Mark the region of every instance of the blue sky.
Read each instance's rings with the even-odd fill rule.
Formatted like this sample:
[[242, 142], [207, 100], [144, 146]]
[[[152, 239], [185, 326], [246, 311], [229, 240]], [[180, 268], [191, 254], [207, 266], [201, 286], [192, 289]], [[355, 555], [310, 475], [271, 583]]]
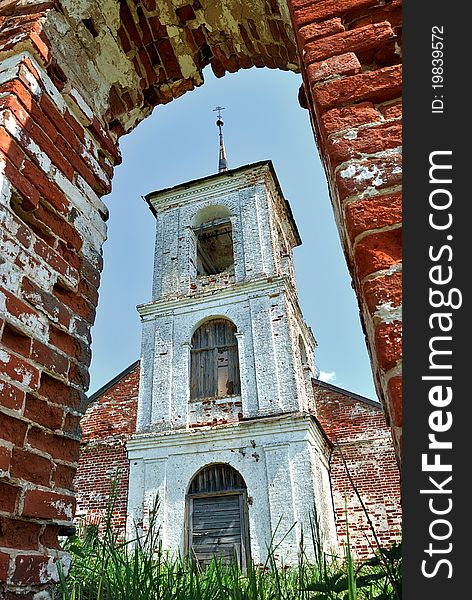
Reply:
[[154, 219], [142, 196], [149, 192], [215, 173], [218, 167], [218, 135], [213, 108], [218, 105], [226, 107], [223, 113], [225, 142], [229, 168], [268, 159], [272, 160], [285, 196], [290, 203], [303, 243], [294, 253], [300, 301], [305, 319], [311, 327], [318, 342], [316, 362], [325, 379], [334, 384], [370, 398], [376, 399], [368, 355], [359, 319], [357, 303], [342, 251], [328, 194], [326, 179], [315, 144], [307, 111], [299, 107], [297, 96], [301, 80], [299, 74], [255, 68], [216, 79], [209, 68], [204, 71], [205, 85], [166, 105], [157, 107], [151, 116], [121, 140], [122, 163], [115, 171], [112, 193], [103, 199], [110, 210], [108, 238], [104, 246], [104, 265], [97, 316], [92, 332], [91, 394], [137, 359], [140, 353], [141, 329], [136, 306], [151, 300], [154, 239]]

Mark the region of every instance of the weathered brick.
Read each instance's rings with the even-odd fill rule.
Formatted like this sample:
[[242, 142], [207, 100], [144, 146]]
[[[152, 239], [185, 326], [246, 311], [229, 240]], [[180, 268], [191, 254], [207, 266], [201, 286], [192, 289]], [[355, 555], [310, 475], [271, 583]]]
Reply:
[[9, 471], [10, 467], [11, 454], [11, 450], [8, 448], [4, 446], [0, 446], [0, 471], [7, 472]]
[[347, 77], [320, 85], [313, 90], [313, 94], [315, 102], [323, 112], [328, 109], [367, 100], [374, 102], [382, 102], [386, 100], [397, 98], [401, 92], [401, 65], [392, 66]]
[[6, 322], [1, 338], [2, 344], [14, 352], [27, 358], [30, 354], [31, 344], [31, 338], [20, 331], [12, 327]]
[[[63, 418], [63, 410], [59, 407], [53, 405], [30, 394], [27, 394], [24, 415], [26, 419], [52, 430], [58, 429], [61, 427]], [[54, 400], [53, 396], [50, 400]]]
[[43, 372], [41, 375], [41, 379], [39, 387], [39, 394], [46, 399], [49, 399], [56, 404], [60, 404], [74, 408], [78, 408], [81, 401], [80, 392], [61, 381]]
[[398, 427], [402, 426], [402, 376], [395, 376], [390, 379], [388, 383], [388, 391], [389, 405], [390, 419], [394, 426]]
[[0, 481], [0, 511], [3, 511], [12, 514], [15, 512], [16, 504], [20, 489], [20, 488], [14, 485], [10, 485], [4, 481]]
[[309, 43], [305, 47], [306, 53], [304, 59], [308, 64], [316, 61], [320, 61], [333, 56], [343, 54], [348, 52], [353, 53], [363, 52], [383, 45], [387, 41], [394, 38], [395, 35], [389, 23], [377, 23], [375, 24], [325, 37]]
[[332, 109], [324, 113], [321, 118], [322, 125], [327, 135], [337, 131], [351, 129], [357, 126], [382, 120], [382, 116], [379, 110], [377, 110], [371, 102], [363, 102], [354, 105], [338, 109], [339, 108]]
[[25, 398], [25, 392], [16, 386], [11, 383], [1, 380], [0, 381], [0, 396], [2, 405], [9, 409], [18, 410], [22, 408], [23, 402]]
[[59, 435], [50, 433], [37, 427], [31, 427], [28, 433], [27, 442], [32, 447], [42, 452], [50, 454], [54, 458], [73, 463], [77, 461], [79, 454], [80, 447], [78, 441]]
[[28, 386], [32, 389], [37, 389], [39, 378], [39, 373], [37, 368], [28, 362], [19, 358], [12, 354], [7, 353], [5, 350], [0, 353], [0, 367], [3, 373], [7, 375], [11, 379], [25, 386]]
[[360, 234], [366, 231], [393, 225], [401, 222], [402, 218], [402, 198], [401, 193], [396, 193], [370, 197], [363, 200], [359, 200], [349, 203], [344, 210], [346, 217], [346, 225], [351, 241], [353, 241]]
[[357, 161], [353, 161], [348, 165], [338, 170], [336, 174], [336, 181], [339, 195], [341, 200], [349, 196], [361, 193], [369, 189], [374, 191], [389, 187], [400, 185], [402, 180], [402, 157], [400, 153], [393, 153], [378, 158], [371, 157]]
[[58, 323], [67, 328], [69, 327], [72, 314], [70, 310], [66, 307], [54, 296], [41, 288], [33, 282], [25, 277], [22, 283], [22, 289], [23, 297], [29, 301], [36, 308], [47, 315], [54, 323]]
[[394, 367], [402, 358], [402, 323], [397, 321], [392, 323], [381, 323], [376, 326], [375, 333], [375, 345], [379, 367], [384, 371], [388, 371]]
[[299, 27], [316, 21], [320, 21], [338, 16], [346, 16], [350, 11], [368, 8], [377, 4], [377, 0], [321, 0], [317, 2], [310, 0], [291, 0], [291, 5], [294, 10], [294, 22]]
[[25, 494], [24, 505], [22, 513], [23, 516], [50, 520], [54, 522], [61, 521], [66, 521], [71, 522], [75, 507], [75, 500], [72, 496], [56, 493], [51, 491], [27, 490]]
[[302, 43], [305, 44], [319, 38], [328, 36], [345, 31], [345, 28], [340, 18], [335, 18], [324, 21], [311, 23], [300, 28], [298, 32], [298, 35]]
[[347, 53], [339, 56], [335, 56], [319, 62], [315, 62], [307, 66], [307, 74], [309, 82], [311, 85], [327, 79], [334, 76], [345, 75], [352, 75], [361, 72], [361, 66], [355, 54], [351, 53]]
[[47, 566], [49, 561], [49, 557], [35, 554], [26, 554], [24, 555], [19, 555], [15, 557], [15, 568], [11, 579], [13, 584], [32, 585], [38, 585], [44, 582], [41, 574], [47, 570]]
[[381, 305], [387, 304], [392, 307], [397, 307], [401, 305], [402, 301], [402, 274], [397, 272], [392, 274], [384, 275], [365, 281], [363, 287], [364, 295], [369, 312], [372, 316], [376, 312], [377, 308]]
[[336, 166], [353, 158], [361, 158], [367, 154], [373, 154], [390, 149], [400, 148], [402, 144], [402, 128], [400, 122], [395, 121], [362, 128], [345, 133], [335, 134], [329, 139], [327, 151], [332, 165]]
[[41, 456], [25, 450], [14, 448], [12, 453], [11, 466], [11, 475], [13, 478], [22, 479], [39, 485], [48, 486], [50, 481], [52, 465], [51, 461]]
[[71, 490], [73, 489], [72, 483], [76, 473], [76, 469], [67, 465], [57, 464], [53, 477], [55, 486], [59, 488]]
[[401, 242], [401, 228], [390, 230], [378, 233], [374, 233], [363, 238], [357, 243], [355, 250], [356, 264], [356, 268], [359, 279], [361, 280], [368, 275], [380, 270], [387, 269], [401, 262], [401, 253], [402, 249]]

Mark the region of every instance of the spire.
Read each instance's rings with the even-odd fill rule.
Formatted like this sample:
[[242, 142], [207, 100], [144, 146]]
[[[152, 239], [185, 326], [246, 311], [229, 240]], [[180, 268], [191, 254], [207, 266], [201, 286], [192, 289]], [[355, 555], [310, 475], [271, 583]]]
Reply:
[[223, 137], [222, 128], [224, 124], [223, 120], [221, 118], [221, 110], [224, 110], [226, 108], [218, 106], [212, 111], [218, 111], [218, 117], [216, 123], [219, 129], [219, 157], [218, 172], [220, 173], [228, 170], [226, 154]]

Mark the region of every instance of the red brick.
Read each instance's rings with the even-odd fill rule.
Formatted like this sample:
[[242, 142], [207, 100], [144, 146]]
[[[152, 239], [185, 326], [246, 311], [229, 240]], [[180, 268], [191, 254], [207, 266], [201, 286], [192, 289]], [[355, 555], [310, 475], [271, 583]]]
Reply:
[[61, 427], [63, 418], [63, 409], [57, 406], [52, 405], [30, 394], [27, 394], [24, 415], [28, 419], [35, 423], [44, 426], [51, 430], [59, 429]]
[[352, 243], [358, 235], [367, 231], [381, 228], [402, 222], [402, 196], [400, 192], [396, 193], [379, 196], [368, 197], [365, 199], [351, 202], [344, 208], [346, 219], [346, 227]]
[[388, 303], [393, 307], [397, 307], [401, 305], [402, 301], [402, 277], [401, 273], [393, 273], [389, 275], [382, 275], [366, 281], [363, 286], [363, 290], [368, 309], [371, 315], [375, 313], [379, 305]]
[[351, 11], [368, 8], [377, 4], [377, 0], [321, 0], [317, 2], [313, 2], [313, 0], [291, 0], [290, 4], [294, 11], [294, 21], [297, 26], [301, 26], [312, 22], [319, 21], [342, 15], [345, 16]]
[[92, 324], [95, 316], [95, 306], [86, 301], [83, 297], [77, 296], [76, 293], [56, 287], [54, 293], [57, 299], [63, 304], [67, 305], [73, 312], [75, 314], [83, 318]]
[[402, 376], [395, 376], [390, 379], [388, 383], [388, 389], [389, 409], [391, 421], [395, 427], [402, 427]]
[[348, 166], [338, 170], [336, 174], [336, 181], [340, 199], [342, 200], [349, 196], [363, 192], [369, 188], [379, 190], [388, 187], [400, 185], [402, 181], [402, 156], [399, 154], [390, 154], [377, 158], [369, 158], [351, 162]]
[[7, 408], [15, 410], [19, 410], [23, 406], [23, 402], [25, 397], [25, 392], [20, 389], [14, 385], [8, 382], [0, 380], [0, 392], [1, 404]]
[[307, 72], [308, 80], [311, 85], [334, 76], [345, 75], [353, 75], [361, 71], [361, 66], [355, 54], [351, 53], [347, 53], [339, 56], [335, 56], [319, 62], [315, 62], [307, 66]]
[[10, 135], [6, 130], [0, 127], [0, 150], [11, 162], [15, 167], [19, 169], [25, 159], [25, 155], [23, 151], [14, 139]]
[[60, 404], [74, 408], [78, 408], [81, 401], [79, 390], [73, 388], [61, 381], [43, 372], [41, 375], [41, 380], [39, 388], [39, 392], [44, 398], [49, 399], [56, 404]]
[[303, 44], [305, 44], [319, 38], [328, 36], [345, 31], [345, 28], [340, 18], [335, 18], [317, 23], [311, 23], [308, 25], [301, 27], [298, 32], [298, 35]]
[[33, 427], [28, 431], [27, 443], [36, 449], [49, 454], [54, 458], [73, 463], [77, 461], [80, 449], [80, 444], [76, 440], [59, 435], [49, 433], [37, 427]]
[[76, 469], [67, 465], [57, 464], [56, 469], [54, 475], [54, 482], [57, 487], [60, 488], [69, 490], [73, 489], [72, 483], [76, 473]]
[[138, 48], [141, 44], [141, 37], [136, 26], [136, 22], [134, 17], [131, 12], [126, 2], [120, 2], [120, 19], [128, 34], [130, 38]]
[[351, 129], [359, 125], [380, 121], [383, 119], [380, 113], [371, 102], [363, 102], [358, 104], [346, 107], [340, 109], [336, 108], [324, 113], [321, 118], [321, 122], [324, 129], [327, 134], [333, 133], [340, 130]]
[[47, 314], [51, 321], [58, 323], [67, 328], [69, 327], [72, 314], [70, 310], [66, 307], [56, 298], [51, 294], [42, 289], [25, 277], [22, 283], [22, 291], [23, 297], [39, 310]]
[[402, 323], [397, 321], [392, 323], [381, 323], [375, 327], [375, 346], [379, 368], [385, 372], [395, 367], [402, 357]]
[[8, 553], [0, 552], [0, 581], [6, 581], [7, 579], [10, 561], [10, 557]]
[[[30, 161], [26, 161], [22, 169], [22, 174], [31, 182], [46, 201], [57, 210], [63, 214], [67, 214], [70, 207], [70, 203], [60, 189], [52, 182], [47, 178], [43, 171]], [[36, 216], [40, 213], [44, 214], [44, 208], [37, 206], [34, 211]]]
[[394, 230], [371, 234], [367, 236], [358, 242], [355, 249], [356, 268], [359, 281], [368, 275], [380, 270], [387, 269], [401, 262], [401, 229], [398, 228]]
[[12, 327], [6, 322], [1, 339], [3, 345], [16, 353], [25, 357], [29, 357], [31, 345], [31, 338], [20, 331]]
[[323, 112], [328, 109], [367, 100], [374, 102], [380, 102], [396, 98], [401, 94], [401, 65], [395, 65], [373, 71], [369, 71], [320, 85], [313, 90], [314, 100]]
[[0, 366], [5, 374], [11, 379], [24, 385], [28, 385], [32, 389], [37, 389], [39, 378], [39, 374], [38, 369], [29, 363], [19, 358], [12, 354], [8, 354], [7, 352], [3, 352], [0, 356]]
[[69, 363], [68, 358], [51, 348], [35, 339], [32, 345], [31, 358], [43, 366], [46, 370], [62, 376], [66, 377], [69, 369]]
[[11, 578], [13, 584], [21, 584], [22, 586], [31, 585], [38, 585], [43, 583], [41, 573], [46, 571], [50, 557], [38, 555], [31, 555], [18, 555], [15, 559], [15, 569]]
[[4, 548], [16, 548], [20, 547], [23, 550], [38, 550], [38, 544], [39, 534], [41, 530], [41, 526], [36, 523], [31, 523], [27, 521], [22, 521], [18, 519], [9, 519], [6, 517], [0, 517], [0, 546]]
[[402, 117], [402, 101], [397, 101], [395, 102], [380, 106], [379, 110], [383, 115], [385, 119], [389, 119], [400, 118]]
[[11, 468], [11, 476], [18, 479], [22, 479], [39, 485], [48, 486], [50, 481], [52, 465], [51, 461], [43, 457], [21, 449], [14, 448], [12, 453]]
[[0, 471], [8, 472], [10, 467], [11, 453], [10, 449], [4, 446], [0, 446]]
[[1, 412], [0, 413], [0, 430], [2, 433], [2, 439], [12, 443], [19, 447], [22, 447], [24, 442], [25, 436], [27, 429], [27, 423], [19, 419]]
[[364, 52], [373, 48], [377, 48], [385, 44], [388, 40], [393, 39], [395, 35], [389, 23], [379, 23], [367, 26], [325, 37], [309, 43], [305, 47], [304, 63], [307, 64], [317, 61], [324, 60], [332, 56], [343, 54], [347, 52]]
[[16, 503], [20, 488], [14, 485], [11, 485], [3, 481], [0, 481], [0, 511], [6, 512], [12, 514], [15, 512]]
[[9, 181], [20, 195], [22, 199], [22, 205], [25, 210], [33, 210], [39, 204], [40, 196], [35, 187], [22, 175], [16, 167], [15, 167], [7, 160], [4, 168], [5, 174]]
[[396, 121], [371, 126], [359, 129], [354, 132], [336, 134], [331, 137], [328, 143], [327, 151], [332, 165], [336, 166], [353, 158], [361, 158], [367, 154], [374, 154], [378, 152], [401, 147], [402, 143], [402, 128], [400, 122]]
[[54, 525], [46, 525], [43, 532], [40, 537], [40, 544], [49, 549], [62, 550], [61, 546], [58, 540], [59, 527]]
[[72, 496], [56, 493], [51, 491], [27, 490], [25, 494], [24, 507], [22, 512], [23, 516], [54, 521], [71, 521], [75, 507], [75, 500]]

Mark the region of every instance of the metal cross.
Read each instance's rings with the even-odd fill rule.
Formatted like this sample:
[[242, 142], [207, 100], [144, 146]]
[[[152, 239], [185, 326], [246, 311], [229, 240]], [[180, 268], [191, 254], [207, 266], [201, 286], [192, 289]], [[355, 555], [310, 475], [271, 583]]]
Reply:
[[218, 106], [213, 109], [213, 112], [218, 111], [218, 120], [221, 120], [221, 110], [223, 110], [226, 108], [224, 107]]

